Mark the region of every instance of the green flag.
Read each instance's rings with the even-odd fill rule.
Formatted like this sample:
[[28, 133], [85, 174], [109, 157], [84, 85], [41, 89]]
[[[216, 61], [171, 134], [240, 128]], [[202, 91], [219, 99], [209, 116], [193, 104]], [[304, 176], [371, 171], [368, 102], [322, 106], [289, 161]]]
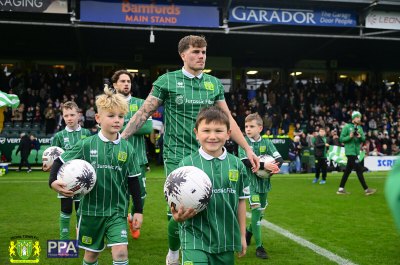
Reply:
[[0, 107], [6, 106], [9, 107], [16, 108], [19, 106], [20, 102], [19, 97], [16, 95], [12, 94], [8, 94], [4, 92], [0, 91]]
[[[328, 155], [328, 159], [341, 166], [345, 166], [347, 163], [347, 158], [345, 154], [345, 148], [340, 146], [335, 146], [331, 145], [329, 148]], [[358, 156], [359, 161], [361, 161], [363, 160], [365, 156], [365, 152], [363, 150]]]
[[390, 172], [387, 178], [385, 185], [385, 192], [386, 198], [389, 208], [391, 211], [395, 221], [395, 223], [400, 233], [400, 162], [399, 157], [394, 164], [394, 166]]

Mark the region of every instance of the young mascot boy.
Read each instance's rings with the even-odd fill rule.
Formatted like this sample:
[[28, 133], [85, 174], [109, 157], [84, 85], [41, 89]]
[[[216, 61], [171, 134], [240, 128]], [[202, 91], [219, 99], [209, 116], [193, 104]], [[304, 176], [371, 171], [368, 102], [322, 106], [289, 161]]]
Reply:
[[[258, 258], [267, 259], [268, 255], [263, 246], [261, 236], [261, 227], [260, 222], [263, 217], [263, 212], [268, 204], [267, 199], [267, 195], [271, 188], [270, 178], [261, 178], [251, 171], [251, 165], [246, 156], [245, 151], [241, 148], [239, 148], [239, 156], [244, 164], [246, 165], [250, 183], [250, 197], [249, 201], [252, 213], [251, 222], [246, 231], [246, 239], [248, 246], [250, 243], [252, 235], [254, 235], [256, 246], [256, 255]], [[283, 159], [271, 141], [266, 138], [262, 138], [260, 134], [263, 128], [263, 122], [261, 117], [256, 113], [247, 115], [245, 122], [245, 131], [246, 135], [245, 139], [252, 148], [255, 154], [259, 155], [271, 155], [276, 161], [269, 163], [260, 162], [260, 169], [265, 169], [269, 170], [273, 173], [279, 173], [279, 167], [283, 164]]]
[[248, 181], [245, 166], [238, 158], [228, 153], [223, 146], [231, 134], [228, 116], [218, 106], [213, 106], [201, 110], [197, 118], [194, 131], [201, 146], [199, 150], [182, 160], [179, 166], [194, 166], [200, 168], [209, 176], [213, 186], [213, 193], [206, 209], [197, 214], [191, 209], [186, 210], [170, 208], [174, 219], [180, 223], [179, 228], [183, 256], [182, 264], [234, 264], [234, 251], [239, 252], [239, 257], [244, 256], [246, 252], [245, 228], [246, 220], [246, 210], [245, 200], [248, 196]]
[[[148, 162], [146, 149], [145, 134], [150, 134], [153, 130], [151, 116], [142, 128], [129, 138], [127, 138], [127, 141], [132, 144], [137, 154], [138, 163], [141, 169], [141, 174], [139, 178], [139, 182], [141, 186], [141, 193], [142, 207], [144, 208], [145, 199], [146, 195], [146, 176], [145, 178], [146, 170], [146, 165]], [[124, 126], [128, 123], [130, 119], [138, 110], [143, 104], [144, 100], [131, 96], [131, 90], [133, 77], [132, 77], [131, 73], [126, 70], [118, 70], [112, 75], [111, 80], [116, 91], [124, 96], [128, 104], [128, 111], [124, 118]], [[132, 215], [130, 212], [128, 215], [128, 223], [132, 237], [135, 239], [138, 239], [140, 235], [140, 230], [133, 229], [132, 216], [134, 213], [134, 206], [131, 209]]]
[[[79, 108], [75, 102], [71, 101], [68, 101], [63, 104], [62, 109], [62, 116], [64, 120], [66, 125], [65, 129], [56, 133], [52, 141], [51, 145], [59, 147], [65, 151], [69, 150], [80, 140], [91, 136], [90, 130], [81, 127], [78, 123], [79, 121]], [[65, 197], [58, 193], [58, 196], [61, 200], [61, 208], [59, 220], [60, 236], [60, 240], [66, 240], [70, 238], [70, 221], [72, 213], [73, 202], [75, 202], [75, 210], [77, 211], [79, 207], [79, 203], [80, 197], [75, 195], [73, 198]]]
[[105, 94], [99, 96], [96, 100], [98, 112], [95, 117], [101, 128], [98, 134], [80, 141], [70, 150], [65, 152], [55, 161], [51, 170], [49, 183], [52, 188], [66, 197], [72, 197], [72, 192], [65, 189], [65, 184], [60, 180], [56, 180], [58, 171], [62, 164], [73, 159], [82, 159], [87, 161], [96, 169], [97, 181], [92, 191], [82, 197], [79, 211], [80, 217], [78, 231], [79, 247], [85, 249], [83, 264], [97, 264], [98, 255], [105, 247], [104, 242], [105, 238], [112, 251], [113, 264], [128, 264], [127, 235], [127, 222], [126, 217], [128, 213], [129, 193], [133, 197], [135, 212], [133, 216], [135, 229], [140, 229], [142, 222], [142, 206], [140, 196], [140, 186], [138, 178], [140, 174], [140, 168], [133, 156], [135, 155], [132, 145], [122, 138], [119, 133], [123, 125], [124, 117], [128, 110], [127, 102], [121, 94], [113, 94], [111, 90], [105, 87]]

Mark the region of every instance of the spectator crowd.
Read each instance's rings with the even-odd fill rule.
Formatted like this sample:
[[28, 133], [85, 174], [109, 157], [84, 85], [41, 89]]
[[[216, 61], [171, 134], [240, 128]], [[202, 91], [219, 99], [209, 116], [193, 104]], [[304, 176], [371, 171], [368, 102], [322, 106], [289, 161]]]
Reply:
[[[345, 123], [350, 121], [351, 112], [358, 109], [362, 114], [362, 125], [366, 135], [366, 141], [362, 147], [368, 155], [399, 155], [400, 137], [400, 91], [398, 83], [389, 87], [384, 84], [369, 85], [365, 83], [359, 85], [350, 79], [340, 80], [333, 84], [311, 81], [305, 82], [299, 81], [288, 84], [273, 81], [267, 85], [262, 84], [256, 91], [255, 97], [250, 97], [245, 89], [226, 94], [226, 101], [239, 126], [244, 132], [244, 119], [248, 114], [258, 112], [264, 121], [264, 134], [269, 135], [287, 135], [292, 125], [293, 137], [298, 136], [297, 142], [304, 146], [312, 147], [312, 139], [320, 127], [324, 127], [330, 143], [334, 145], [340, 145], [338, 137]], [[7, 93], [16, 94], [20, 97], [21, 103], [17, 109], [6, 108], [4, 112], [4, 122], [30, 122], [41, 123], [45, 128], [46, 135], [51, 135], [63, 128], [61, 113], [61, 107], [63, 103], [69, 100], [75, 101], [81, 109], [81, 125], [86, 128], [95, 128], [95, 96], [102, 91], [104, 82], [109, 77], [95, 72], [87, 71], [83, 72], [77, 71], [69, 72], [61, 70], [50, 72], [34, 71], [30, 73], [16, 70], [7, 76], [1, 71], [0, 78], [0, 89]], [[133, 84], [133, 92], [136, 97], [145, 98], [150, 91], [151, 83], [147, 78], [136, 74]]]

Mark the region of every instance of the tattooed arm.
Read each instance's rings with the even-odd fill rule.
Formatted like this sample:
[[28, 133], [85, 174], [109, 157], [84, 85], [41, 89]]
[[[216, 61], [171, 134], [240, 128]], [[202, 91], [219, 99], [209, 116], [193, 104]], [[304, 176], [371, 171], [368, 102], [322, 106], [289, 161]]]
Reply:
[[141, 107], [134, 115], [130, 120], [121, 134], [122, 138], [126, 139], [128, 138], [139, 130], [147, 120], [157, 109], [162, 103], [163, 102], [159, 99], [151, 95], [149, 95], [146, 99], [144, 103]]

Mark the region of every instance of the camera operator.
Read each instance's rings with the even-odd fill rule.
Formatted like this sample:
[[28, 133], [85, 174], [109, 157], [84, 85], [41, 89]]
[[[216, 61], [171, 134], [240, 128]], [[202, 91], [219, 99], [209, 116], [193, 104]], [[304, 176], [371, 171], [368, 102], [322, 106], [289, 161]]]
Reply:
[[347, 159], [347, 164], [343, 175], [340, 184], [337, 194], [349, 194], [344, 188], [348, 178], [352, 170], [355, 169], [359, 180], [365, 192], [365, 195], [370, 195], [376, 192], [376, 189], [372, 189], [368, 188], [363, 175], [363, 167], [357, 156], [360, 154], [360, 144], [365, 141], [365, 135], [361, 126], [360, 127], [361, 113], [357, 111], [353, 111], [351, 116], [352, 118], [352, 122], [345, 125], [341, 133], [340, 137], [340, 141], [344, 144], [345, 148], [345, 152]]

